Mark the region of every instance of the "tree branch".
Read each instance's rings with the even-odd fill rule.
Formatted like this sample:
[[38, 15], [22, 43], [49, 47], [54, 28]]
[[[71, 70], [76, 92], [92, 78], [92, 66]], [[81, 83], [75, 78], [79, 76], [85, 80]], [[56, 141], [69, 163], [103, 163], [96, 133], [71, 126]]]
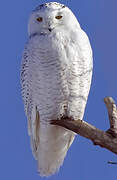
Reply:
[[117, 162], [108, 161], [108, 164], [112, 164], [117, 165]]
[[50, 122], [52, 125], [56, 125], [61, 126], [70, 130], [86, 138], [90, 139], [93, 143], [94, 145], [98, 145], [109, 150], [114, 153], [117, 154], [117, 109], [116, 105], [114, 101], [111, 97], [107, 97], [103, 99], [106, 105], [108, 112], [108, 114], [110, 122], [110, 129], [109, 129], [105, 132], [89, 124], [88, 123], [81, 120], [74, 120], [76, 121], [69, 119], [71, 118], [65, 117], [67, 118], [61, 118], [61, 120], [53, 120]]

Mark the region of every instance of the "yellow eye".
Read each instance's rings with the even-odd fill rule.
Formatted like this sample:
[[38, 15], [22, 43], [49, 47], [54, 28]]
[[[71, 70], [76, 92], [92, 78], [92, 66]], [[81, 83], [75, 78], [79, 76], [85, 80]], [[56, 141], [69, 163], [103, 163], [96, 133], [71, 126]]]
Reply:
[[38, 17], [36, 20], [39, 22], [42, 22], [43, 20], [43, 18], [42, 17]]
[[54, 18], [59, 19], [63, 18], [61, 17], [63, 16], [57, 16]]

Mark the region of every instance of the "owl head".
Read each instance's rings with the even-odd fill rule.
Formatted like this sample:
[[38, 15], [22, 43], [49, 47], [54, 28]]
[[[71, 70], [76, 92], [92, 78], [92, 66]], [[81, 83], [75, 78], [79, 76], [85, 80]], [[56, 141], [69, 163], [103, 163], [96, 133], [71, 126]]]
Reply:
[[47, 3], [40, 5], [34, 10], [33, 11], [30, 17], [29, 22], [28, 28], [29, 36], [33, 35], [34, 34], [49, 34], [53, 32], [54, 31], [60, 31], [64, 29], [67, 31], [74, 30], [80, 27], [80, 26], [76, 18], [70, 9], [64, 5], [56, 2], [49, 2], [51, 3]]

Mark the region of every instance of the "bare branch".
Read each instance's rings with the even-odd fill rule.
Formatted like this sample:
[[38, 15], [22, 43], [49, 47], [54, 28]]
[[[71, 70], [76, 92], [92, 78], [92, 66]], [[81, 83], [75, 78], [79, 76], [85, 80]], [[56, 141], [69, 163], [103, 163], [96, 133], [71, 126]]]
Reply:
[[116, 164], [117, 166], [117, 162], [108, 161], [108, 164], [114, 164], [115, 165]]
[[105, 102], [108, 112], [109, 119], [110, 123], [110, 130], [109, 128], [108, 133], [112, 134], [114, 137], [117, 137], [117, 110], [116, 105], [114, 101], [111, 97], [106, 97], [105, 99], [104, 97], [104, 102]]
[[105, 103], [107, 108], [110, 122], [110, 129], [105, 132], [89, 124], [88, 123], [81, 120], [74, 121], [67, 117], [60, 120], [53, 120], [52, 119], [51, 124], [56, 125], [58, 125], [68, 129], [86, 138], [90, 139], [93, 143], [94, 145], [98, 145], [109, 150], [114, 153], [117, 154], [117, 110], [116, 105], [114, 101], [111, 97], [106, 97], [104, 100]]

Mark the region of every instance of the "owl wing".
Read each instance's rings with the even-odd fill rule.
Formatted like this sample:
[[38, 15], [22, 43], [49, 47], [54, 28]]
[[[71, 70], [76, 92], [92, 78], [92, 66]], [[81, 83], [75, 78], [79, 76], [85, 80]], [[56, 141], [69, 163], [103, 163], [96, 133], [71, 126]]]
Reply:
[[86, 33], [85, 33], [82, 29], [80, 34], [79, 35], [79, 39], [78, 37], [79, 41], [79, 44], [81, 49], [79, 50], [82, 52], [81, 57], [81, 62], [85, 62], [84, 64], [82, 63], [84, 67], [84, 71], [80, 74], [83, 75], [84, 72], [84, 77], [87, 77], [86, 79], [86, 81], [88, 77], [89, 81], [88, 86], [88, 92], [89, 94], [89, 90], [91, 83], [92, 76], [93, 64], [93, 57], [92, 50], [89, 39]]
[[31, 80], [30, 65], [31, 59], [32, 61], [31, 54], [30, 44], [27, 43], [25, 47], [22, 59], [21, 70], [21, 90], [24, 103], [24, 107], [26, 115], [28, 119], [28, 133], [31, 137], [31, 144], [33, 152], [33, 153], [36, 159], [36, 153], [39, 141], [38, 134], [37, 134], [39, 126], [39, 112], [37, 110], [36, 106], [34, 104], [32, 97]]
[[89, 67], [93, 68], [93, 57], [92, 50], [89, 39], [86, 33], [81, 29], [81, 33], [79, 33], [79, 35], [78, 40], [82, 51], [83, 59], [85, 59], [86, 63], [87, 61], [87, 66], [85, 66], [89, 68]]
[[70, 91], [69, 100], [70, 98], [69, 104], [69, 108], [70, 106], [72, 110], [69, 110], [69, 114], [75, 119], [80, 118], [78, 119], [83, 119], [83, 117], [85, 109], [88, 96], [90, 88], [92, 76], [93, 63], [92, 59], [92, 51], [88, 37], [85, 32], [81, 29], [77, 29], [76, 31], [72, 33], [71, 38], [68, 39], [68, 42], [65, 47], [66, 47], [66, 54], [69, 60], [69, 68], [71, 72], [69, 77], [68, 78], [69, 87]]
[[83, 97], [83, 95], [86, 100], [87, 100], [88, 95], [89, 93], [91, 82], [92, 77], [93, 63], [93, 59], [92, 50], [89, 39], [86, 33], [81, 29], [80, 33], [78, 32], [76, 37], [77, 43], [76, 41], [76, 45], [78, 52], [79, 59], [78, 57], [77, 61], [78, 61], [77, 73], [79, 80], [80, 84], [79, 85], [79, 95]]

